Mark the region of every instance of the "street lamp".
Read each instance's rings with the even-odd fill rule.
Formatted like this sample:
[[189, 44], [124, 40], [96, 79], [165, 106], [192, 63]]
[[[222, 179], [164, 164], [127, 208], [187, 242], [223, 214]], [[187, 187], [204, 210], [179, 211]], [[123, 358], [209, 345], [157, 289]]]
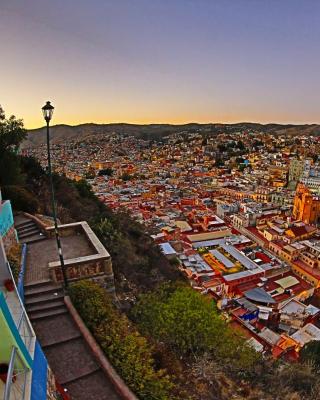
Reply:
[[50, 181], [51, 191], [51, 195], [52, 209], [54, 221], [55, 234], [58, 250], [64, 283], [64, 287], [67, 288], [68, 284], [66, 273], [60, 238], [58, 228], [56, 212], [55, 199], [53, 181], [52, 175], [51, 160], [50, 146], [49, 125], [50, 121], [52, 117], [54, 108], [48, 100], [42, 108], [43, 115], [46, 122], [47, 128], [47, 150], [48, 168]]

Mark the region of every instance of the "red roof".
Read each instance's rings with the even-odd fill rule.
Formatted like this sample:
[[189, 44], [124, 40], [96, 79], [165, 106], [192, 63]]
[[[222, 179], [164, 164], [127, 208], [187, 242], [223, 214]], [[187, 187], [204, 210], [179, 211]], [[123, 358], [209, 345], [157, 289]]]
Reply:
[[269, 258], [268, 255], [263, 252], [256, 252], [255, 254], [256, 258], [257, 258], [261, 259], [264, 263], [268, 263], [271, 262], [270, 256]]
[[302, 261], [301, 260], [297, 260], [293, 263], [296, 265], [301, 268], [308, 273], [313, 276], [317, 279], [320, 279], [320, 270], [313, 268], [309, 266]]
[[267, 239], [263, 236], [257, 228], [253, 227], [247, 227], [246, 229], [249, 231], [255, 236], [259, 239], [263, 241], [267, 244], [269, 243]]

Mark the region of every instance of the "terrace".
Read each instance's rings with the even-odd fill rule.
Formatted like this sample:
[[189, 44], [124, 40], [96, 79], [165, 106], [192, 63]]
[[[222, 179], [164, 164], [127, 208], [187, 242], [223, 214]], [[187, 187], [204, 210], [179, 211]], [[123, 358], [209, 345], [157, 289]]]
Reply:
[[[109, 254], [86, 222], [75, 223], [59, 226], [59, 230], [64, 257], [67, 279], [71, 281], [87, 278], [93, 278], [104, 286], [108, 285], [109, 289], [113, 289], [113, 277], [111, 259]], [[25, 284], [27, 285], [51, 281], [58, 283], [62, 283], [63, 279], [62, 272], [54, 236], [54, 227], [41, 227], [46, 239], [28, 244], [27, 267], [25, 279]]]

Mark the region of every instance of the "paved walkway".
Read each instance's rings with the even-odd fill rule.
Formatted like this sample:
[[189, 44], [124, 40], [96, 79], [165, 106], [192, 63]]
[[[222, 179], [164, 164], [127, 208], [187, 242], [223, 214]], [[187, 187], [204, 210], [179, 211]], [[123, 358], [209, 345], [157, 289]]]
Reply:
[[[27, 251], [27, 262], [25, 280], [25, 291], [26, 307], [38, 339], [44, 351], [50, 366], [59, 383], [68, 390], [72, 400], [121, 400], [121, 396], [117, 392], [115, 388], [103, 371], [86, 343], [63, 302], [62, 289], [50, 282], [48, 270], [48, 262], [58, 261], [58, 256], [55, 239], [46, 239], [41, 241], [28, 244]], [[92, 254], [92, 250], [84, 237], [79, 234], [62, 238], [62, 245], [65, 259], [84, 256]]]
[[59, 383], [68, 390], [72, 400], [121, 400], [120, 396], [117, 392], [100, 367], [77, 328], [70, 315], [67, 313], [62, 315], [52, 316], [34, 321], [32, 324], [43, 349], [50, 366]]
[[[55, 237], [38, 242], [28, 244], [27, 263], [33, 267], [31, 268], [27, 268], [25, 279], [25, 284], [32, 284], [50, 279], [49, 276], [48, 263], [54, 261], [59, 261], [57, 246]], [[61, 237], [61, 244], [65, 261], [70, 258], [81, 257], [93, 254], [88, 242], [84, 236], [80, 235], [74, 235], [66, 237]]]

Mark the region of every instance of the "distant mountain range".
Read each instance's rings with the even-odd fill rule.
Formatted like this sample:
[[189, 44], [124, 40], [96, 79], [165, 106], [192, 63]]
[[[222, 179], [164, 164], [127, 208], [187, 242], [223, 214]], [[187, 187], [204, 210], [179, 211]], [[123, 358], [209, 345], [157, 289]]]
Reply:
[[[224, 132], [251, 131], [259, 131], [267, 133], [282, 134], [287, 134], [288, 136], [297, 135], [311, 135], [320, 136], [320, 125], [315, 124], [305, 125], [257, 124], [259, 123], [248, 123], [227, 124], [204, 124], [192, 123], [180, 125], [160, 124], [141, 125], [121, 123], [111, 124], [98, 124], [90, 123], [73, 126], [67, 125], [55, 125], [51, 127], [50, 132], [52, 142], [57, 143], [77, 138], [85, 138], [89, 136], [103, 134], [108, 135], [114, 132], [130, 135], [146, 139], [153, 139], [158, 140], [165, 136], [180, 132], [193, 132], [200, 131], [211, 135]], [[28, 139], [24, 142], [22, 147], [33, 147], [45, 143], [46, 137], [46, 127], [30, 130], [28, 130]]]

